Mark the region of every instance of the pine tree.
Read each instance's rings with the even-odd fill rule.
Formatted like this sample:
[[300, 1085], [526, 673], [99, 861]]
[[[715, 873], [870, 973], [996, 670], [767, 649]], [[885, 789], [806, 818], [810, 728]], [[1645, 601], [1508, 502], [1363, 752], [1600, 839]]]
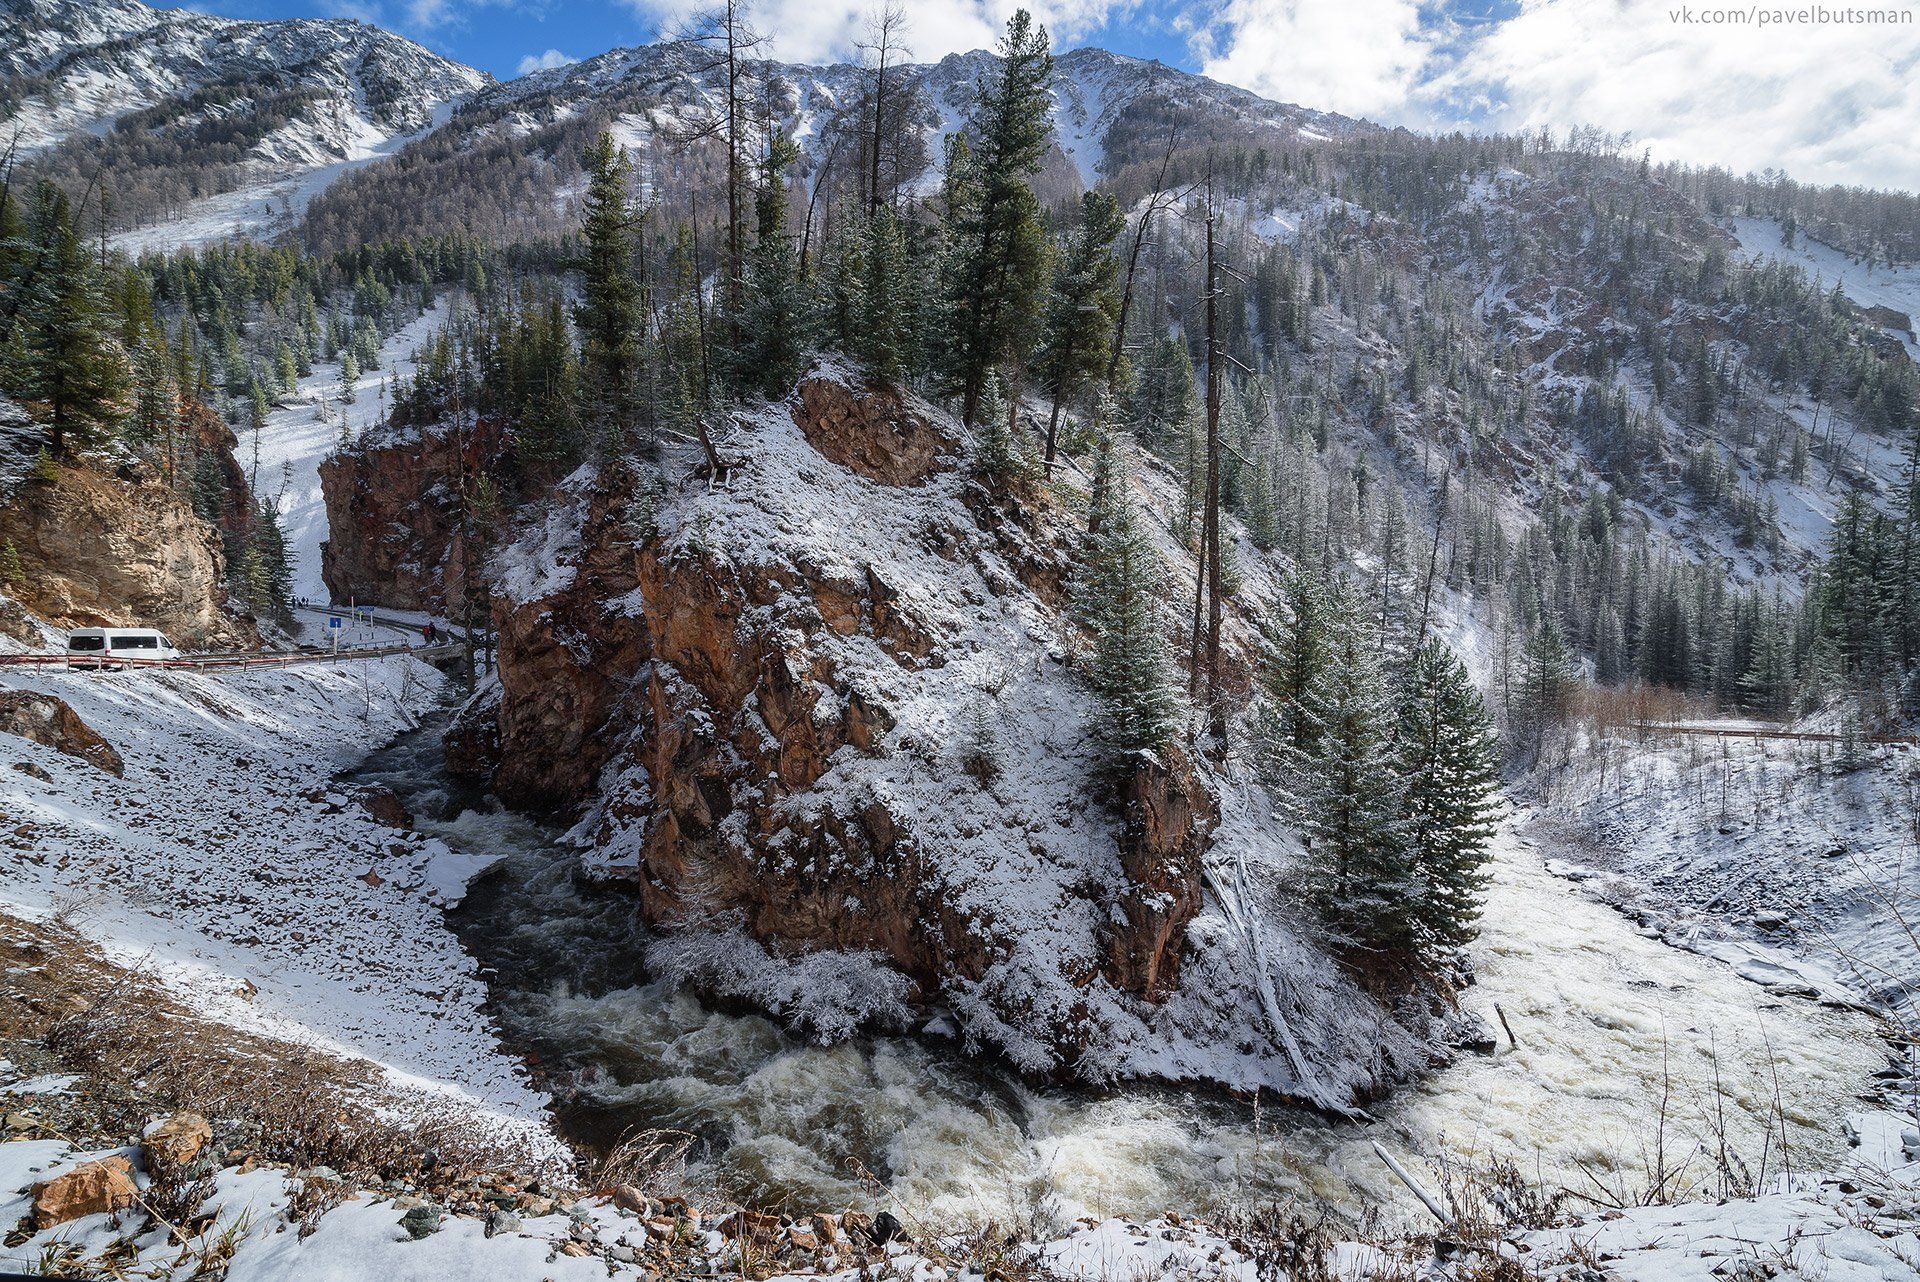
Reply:
[[918, 309], [907, 226], [891, 207], [884, 206], [874, 212], [865, 225], [864, 252], [860, 257], [862, 273], [858, 308], [859, 324], [852, 349], [877, 375], [891, 382], [902, 382], [918, 360]]
[[1528, 750], [1537, 749], [1548, 729], [1564, 722], [1570, 711], [1574, 688], [1574, 666], [1558, 624], [1549, 617], [1543, 619], [1527, 632], [1523, 649], [1518, 720]]
[[1120, 465], [1117, 443], [1112, 425], [1114, 408], [1110, 395], [1103, 393], [1096, 417], [1087, 526], [1088, 535], [1097, 535], [1117, 503], [1127, 497], [1118, 489]]
[[975, 432], [971, 463], [975, 474], [1002, 488], [1025, 477], [1027, 468], [1013, 431], [1012, 418], [1018, 406], [1001, 396], [999, 378], [993, 377], [985, 384], [978, 412], [979, 422]]
[[49, 428], [49, 449], [58, 460], [100, 446], [131, 410], [125, 401], [130, 379], [127, 358], [115, 335], [99, 272], [71, 222], [67, 197], [56, 184], [43, 180], [36, 188], [26, 232], [29, 247], [16, 279], [8, 282], [9, 292], [18, 291], [18, 308], [3, 370], [4, 386]]
[[1422, 949], [1454, 948], [1471, 941], [1486, 883], [1486, 849], [1498, 813], [1499, 751], [1488, 712], [1459, 659], [1439, 641], [1429, 638], [1415, 649], [1398, 698], [1396, 753], [1402, 796], [1404, 835], [1419, 890], [1414, 905], [1415, 942]]
[[1184, 341], [1162, 337], [1152, 343], [1136, 370], [1136, 379], [1129, 402], [1128, 419], [1133, 431], [1148, 447], [1163, 452], [1183, 441], [1196, 411], [1194, 366]]
[[355, 401], [357, 384], [361, 376], [361, 372], [358, 359], [353, 350], [349, 349], [342, 354], [340, 380], [340, 397], [343, 402], [351, 404]]
[[1109, 764], [1120, 769], [1131, 754], [1158, 749], [1170, 741], [1181, 719], [1180, 700], [1168, 650], [1162, 607], [1166, 597], [1166, 572], [1118, 475], [1099, 531], [1088, 537], [1084, 561], [1074, 582], [1073, 616], [1091, 637], [1091, 650], [1086, 663], [1086, 678], [1100, 706], [1100, 719], [1091, 736]]
[[800, 278], [792, 240], [784, 232], [786, 193], [784, 170], [799, 157], [799, 148], [776, 128], [769, 141], [768, 152], [761, 165], [760, 184], [756, 195], [757, 239], [748, 268], [740, 320], [740, 349], [735, 353], [736, 385], [770, 398], [783, 396], [801, 372], [812, 327], [812, 307]]
[[222, 469], [217, 455], [211, 451], [201, 451], [197, 455], [191, 481], [191, 504], [196, 514], [210, 525], [220, 526], [225, 514], [227, 503], [227, 479]]
[[999, 69], [975, 86], [973, 113], [963, 134], [950, 142], [943, 194], [947, 248], [942, 275], [946, 310], [944, 334], [947, 371], [961, 395], [961, 416], [970, 426], [978, 420], [979, 402], [991, 372], [1001, 364], [1022, 359], [1031, 345], [1044, 298], [1047, 246], [1037, 200], [1026, 179], [1039, 169], [1049, 144], [1051, 58], [1048, 37], [1024, 9], [1011, 18], [999, 49]]
[[1315, 684], [1329, 659], [1331, 619], [1327, 588], [1322, 578], [1310, 570], [1297, 568], [1288, 574], [1282, 586], [1289, 618], [1284, 622], [1268, 619], [1263, 626], [1263, 660], [1259, 675], [1265, 698], [1263, 737], [1268, 750], [1279, 762], [1311, 748], [1317, 725], [1303, 711], [1308, 692]]
[[1244, 518], [1250, 540], [1262, 551], [1273, 550], [1279, 539], [1279, 520], [1275, 493], [1273, 456], [1268, 450], [1261, 450], [1256, 459], [1246, 490]]

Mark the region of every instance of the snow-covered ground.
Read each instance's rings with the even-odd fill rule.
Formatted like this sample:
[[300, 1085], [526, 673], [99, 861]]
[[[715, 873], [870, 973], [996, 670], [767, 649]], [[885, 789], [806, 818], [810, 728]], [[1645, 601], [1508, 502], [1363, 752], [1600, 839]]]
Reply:
[[1581, 772], [1558, 783], [1569, 838], [1562, 854], [1575, 874], [1594, 878], [1593, 890], [1644, 915], [1676, 943], [1729, 962], [1760, 984], [1810, 989], [1834, 1000], [1864, 1002], [1913, 1015], [1920, 986], [1920, 906], [1913, 894], [1920, 877], [1920, 778], [1910, 752], [1898, 747], [1865, 747], [1861, 769], [1839, 770], [1836, 743], [1692, 737], [1614, 740], [1598, 746]]
[[[324, 604], [330, 597], [321, 576], [321, 546], [329, 535], [318, 465], [338, 448], [343, 434], [354, 438], [383, 417], [388, 407], [382, 390], [388, 380], [412, 375], [415, 353], [446, 320], [449, 304], [444, 300], [390, 336], [382, 347], [379, 368], [362, 372], [351, 403], [343, 401], [339, 363], [316, 364], [312, 373], [300, 381], [288, 403], [270, 412], [259, 442], [258, 489], [276, 503], [293, 564], [293, 594]], [[242, 439], [239, 449], [243, 466], [251, 465], [252, 440]]]
[[0, 851], [0, 905], [27, 916], [59, 913], [123, 965], [140, 960], [215, 1020], [381, 1064], [396, 1088], [494, 1115], [509, 1138], [549, 1145], [539, 1111], [544, 1098], [526, 1084], [523, 1068], [499, 1052], [481, 1006], [486, 994], [475, 965], [443, 922], [443, 906], [457, 900], [486, 861], [376, 820], [330, 780], [415, 721], [441, 694], [440, 674], [407, 656], [388, 659], [238, 672], [82, 673], [7, 671], [0, 686], [57, 695], [122, 754], [124, 779], [25, 739], [0, 736], [0, 753], [46, 775], [6, 769], [0, 796], [13, 835]]

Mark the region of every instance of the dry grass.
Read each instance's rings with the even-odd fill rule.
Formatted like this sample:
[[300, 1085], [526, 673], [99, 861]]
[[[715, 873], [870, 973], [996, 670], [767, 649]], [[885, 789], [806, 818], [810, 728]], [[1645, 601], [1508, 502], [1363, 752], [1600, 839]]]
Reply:
[[1725, 714], [1710, 701], [1669, 688], [1636, 682], [1606, 687], [1582, 683], [1575, 691], [1571, 709], [1574, 719], [1587, 723], [1598, 735], [1628, 730], [1642, 724], [1664, 724], [1712, 719]]
[[174, 998], [146, 967], [116, 965], [60, 918], [36, 922], [0, 915], [0, 1047], [9, 1058], [36, 1071], [80, 1075], [84, 1086], [71, 1097], [41, 1097], [45, 1132], [130, 1145], [153, 1118], [187, 1110], [219, 1121], [216, 1142], [229, 1162], [279, 1163], [298, 1169], [323, 1166], [355, 1180], [407, 1181], [424, 1186], [457, 1181], [500, 1166], [504, 1157], [491, 1137], [469, 1120], [449, 1113], [409, 1116], [403, 1123], [374, 1116], [385, 1090], [376, 1067], [203, 1019]]

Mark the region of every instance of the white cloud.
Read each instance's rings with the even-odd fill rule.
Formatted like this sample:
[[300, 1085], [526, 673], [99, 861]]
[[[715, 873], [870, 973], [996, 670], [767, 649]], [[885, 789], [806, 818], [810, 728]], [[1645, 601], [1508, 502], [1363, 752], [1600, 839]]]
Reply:
[[1425, 70], [1434, 41], [1423, 28], [1417, 0], [1228, 0], [1218, 14], [1215, 27], [1198, 33], [1196, 41], [1206, 75], [1273, 98], [1350, 115], [1376, 117], [1398, 112]]
[[[1920, 190], [1920, 11], [1911, 0], [1870, 0], [1865, 9], [1888, 8], [1914, 22], [1739, 25], [1686, 24], [1673, 19], [1684, 6], [1696, 15], [1736, 0], [1522, 0], [1517, 15], [1466, 31], [1412, 0], [1224, 0], [1211, 33], [1196, 33], [1191, 44], [1208, 74], [1283, 100], [1416, 127], [1564, 131], [1581, 124], [1630, 135], [1658, 157], [1746, 170], [1780, 167], [1802, 179]], [[1845, 12], [1860, 0], [1825, 0], [1828, 10]], [[1760, 0], [1791, 11], [1812, 0]]]
[[407, 21], [411, 26], [429, 29], [438, 28], [456, 16], [450, 0], [409, 0], [406, 7]]
[[[1697, 0], [1526, 0], [1519, 15], [1495, 28], [1468, 50], [1461, 63], [1431, 85], [1431, 113], [1442, 118], [1462, 103], [1485, 102], [1490, 123], [1506, 128], [1568, 127], [1579, 123], [1631, 134], [1659, 157], [1725, 165], [1739, 172], [1777, 166], [1805, 180], [1920, 189], [1920, 24], [1692, 25], [1673, 21], [1684, 3], [1700, 13]], [[1903, 0], [1885, 0], [1917, 18]], [[1839, 0], [1827, 0], [1830, 9], [1847, 9]], [[1804, 0], [1776, 0], [1796, 7]]]
[[537, 55], [528, 55], [521, 58], [517, 65], [517, 74], [524, 76], [533, 72], [561, 67], [574, 63], [577, 59], [556, 49], [550, 48]]
[[[767, 35], [766, 56], [792, 61], [811, 62], [854, 59], [866, 25], [875, 9], [874, 0], [761, 0], [748, 6], [748, 22]], [[951, 53], [991, 47], [1022, 0], [918, 0], [905, 6], [908, 16], [905, 38], [916, 60], [934, 61]], [[1110, 16], [1130, 10], [1138, 0], [1032, 0], [1024, 5], [1049, 29], [1057, 47], [1100, 27]], [[712, 0], [626, 0], [639, 17], [668, 34], [684, 29], [700, 14], [712, 9]]]

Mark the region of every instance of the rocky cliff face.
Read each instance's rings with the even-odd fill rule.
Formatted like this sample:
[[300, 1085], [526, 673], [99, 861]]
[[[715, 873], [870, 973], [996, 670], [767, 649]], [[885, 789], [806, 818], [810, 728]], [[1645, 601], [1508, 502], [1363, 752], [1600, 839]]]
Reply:
[[[1215, 832], [1227, 817], [1198, 767], [1177, 752], [1141, 760], [1116, 781], [1086, 746], [1093, 707], [1065, 666], [1062, 589], [1073, 527], [1062, 513], [995, 503], [960, 468], [961, 428], [929, 406], [829, 367], [806, 378], [789, 401], [742, 419], [724, 486], [691, 478], [656, 494], [652, 467], [626, 461], [576, 475], [498, 564], [499, 676], [450, 735], [450, 758], [515, 805], [580, 808], [590, 867], [629, 886], [668, 935], [650, 957], [656, 967], [769, 1007], [828, 1036], [866, 1022], [905, 1025], [940, 1017], [1031, 1071], [1101, 1078], [1148, 1073], [1261, 1083], [1318, 1098], [1317, 1068], [1287, 1063], [1267, 1031], [1248, 1032], [1252, 976], [1233, 978], [1203, 890]], [[1410, 1042], [1395, 1028], [1379, 1061], [1325, 1038], [1317, 1046], [1343, 1077], [1330, 1098], [1366, 1090]], [[1316, 954], [1291, 999], [1333, 987], [1347, 1010], [1367, 1004]], [[1205, 984], [1182, 991], [1197, 952]]]
[[456, 616], [464, 610], [468, 549], [462, 532], [458, 477], [475, 474], [481, 461], [498, 447], [497, 434], [485, 429], [460, 433], [440, 426], [375, 434], [322, 462], [319, 473], [332, 537], [322, 547], [322, 576], [334, 599]]
[[21, 561], [22, 579], [8, 590], [29, 610], [57, 626], [141, 625], [159, 627], [177, 642], [195, 646], [258, 644], [251, 622], [225, 614], [225, 564], [219, 534], [167, 487], [148, 481], [124, 481], [84, 468], [62, 466], [54, 480], [27, 480], [0, 509], [0, 543], [11, 542]]

